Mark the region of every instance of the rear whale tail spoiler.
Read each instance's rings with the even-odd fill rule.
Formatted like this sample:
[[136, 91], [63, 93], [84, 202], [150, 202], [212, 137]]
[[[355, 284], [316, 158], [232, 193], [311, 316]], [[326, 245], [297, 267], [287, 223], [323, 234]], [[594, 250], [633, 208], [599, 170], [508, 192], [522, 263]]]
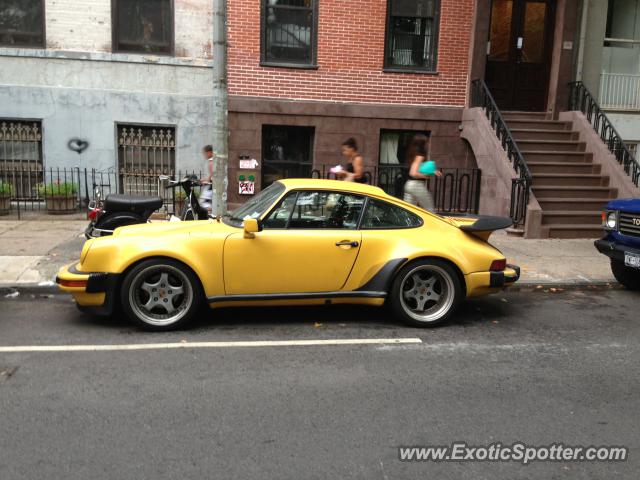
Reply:
[[489, 232], [508, 228], [513, 225], [513, 220], [507, 217], [487, 216], [481, 216], [474, 223], [461, 225], [459, 228], [464, 231], [472, 233]]
[[467, 233], [486, 241], [494, 231], [508, 228], [513, 225], [511, 218], [494, 216], [474, 215], [463, 215], [449, 216], [448, 219], [461, 230]]

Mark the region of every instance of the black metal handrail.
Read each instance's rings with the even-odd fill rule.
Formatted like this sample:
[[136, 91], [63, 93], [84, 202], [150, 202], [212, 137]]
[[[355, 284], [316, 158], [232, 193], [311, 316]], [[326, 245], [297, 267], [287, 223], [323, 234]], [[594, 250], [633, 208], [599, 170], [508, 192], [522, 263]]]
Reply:
[[580, 111], [584, 114], [589, 122], [618, 162], [622, 165], [625, 172], [636, 186], [640, 186], [640, 164], [630, 151], [613, 125], [601, 108], [596, 100], [586, 86], [582, 82], [578, 81], [570, 83], [569, 110]]
[[502, 116], [490, 91], [482, 79], [472, 80], [472, 106], [483, 108], [492, 128], [506, 153], [518, 177], [512, 179], [512, 186], [510, 206], [510, 216], [516, 227], [524, 226], [532, 182], [532, 175], [519, 148]]

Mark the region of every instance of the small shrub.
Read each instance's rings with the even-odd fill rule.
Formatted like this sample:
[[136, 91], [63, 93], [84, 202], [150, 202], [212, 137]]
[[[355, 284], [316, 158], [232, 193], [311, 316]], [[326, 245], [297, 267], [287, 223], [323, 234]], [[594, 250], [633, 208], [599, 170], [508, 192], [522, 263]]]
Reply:
[[11, 184], [8, 183], [1, 180], [0, 181], [0, 197], [5, 197], [10, 196], [12, 188]]
[[51, 197], [58, 196], [69, 197], [74, 196], [77, 192], [77, 187], [74, 183], [68, 182], [52, 182], [54, 183], [42, 184], [38, 184], [38, 192], [40, 196]]

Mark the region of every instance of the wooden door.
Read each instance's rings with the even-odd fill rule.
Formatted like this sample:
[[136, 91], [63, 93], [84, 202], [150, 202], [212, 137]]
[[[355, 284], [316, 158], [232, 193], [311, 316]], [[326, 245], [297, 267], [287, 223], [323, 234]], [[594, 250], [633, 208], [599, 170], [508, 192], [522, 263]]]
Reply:
[[493, 0], [492, 5], [491, 24], [485, 80], [497, 103], [499, 108], [506, 110], [543, 111], [546, 107], [553, 36], [553, 24], [554, 10], [552, 0]]

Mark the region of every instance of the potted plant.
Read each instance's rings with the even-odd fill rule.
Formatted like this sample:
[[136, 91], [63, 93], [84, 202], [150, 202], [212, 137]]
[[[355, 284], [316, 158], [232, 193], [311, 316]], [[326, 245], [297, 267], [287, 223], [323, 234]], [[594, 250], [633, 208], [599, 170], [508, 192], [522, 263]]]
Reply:
[[9, 214], [10, 206], [11, 184], [0, 180], [0, 216]]
[[77, 204], [76, 196], [77, 190], [77, 186], [71, 182], [61, 182], [57, 181], [51, 183], [38, 185], [38, 192], [40, 196], [45, 198], [46, 207], [48, 214], [60, 214], [71, 213], [75, 211]]

